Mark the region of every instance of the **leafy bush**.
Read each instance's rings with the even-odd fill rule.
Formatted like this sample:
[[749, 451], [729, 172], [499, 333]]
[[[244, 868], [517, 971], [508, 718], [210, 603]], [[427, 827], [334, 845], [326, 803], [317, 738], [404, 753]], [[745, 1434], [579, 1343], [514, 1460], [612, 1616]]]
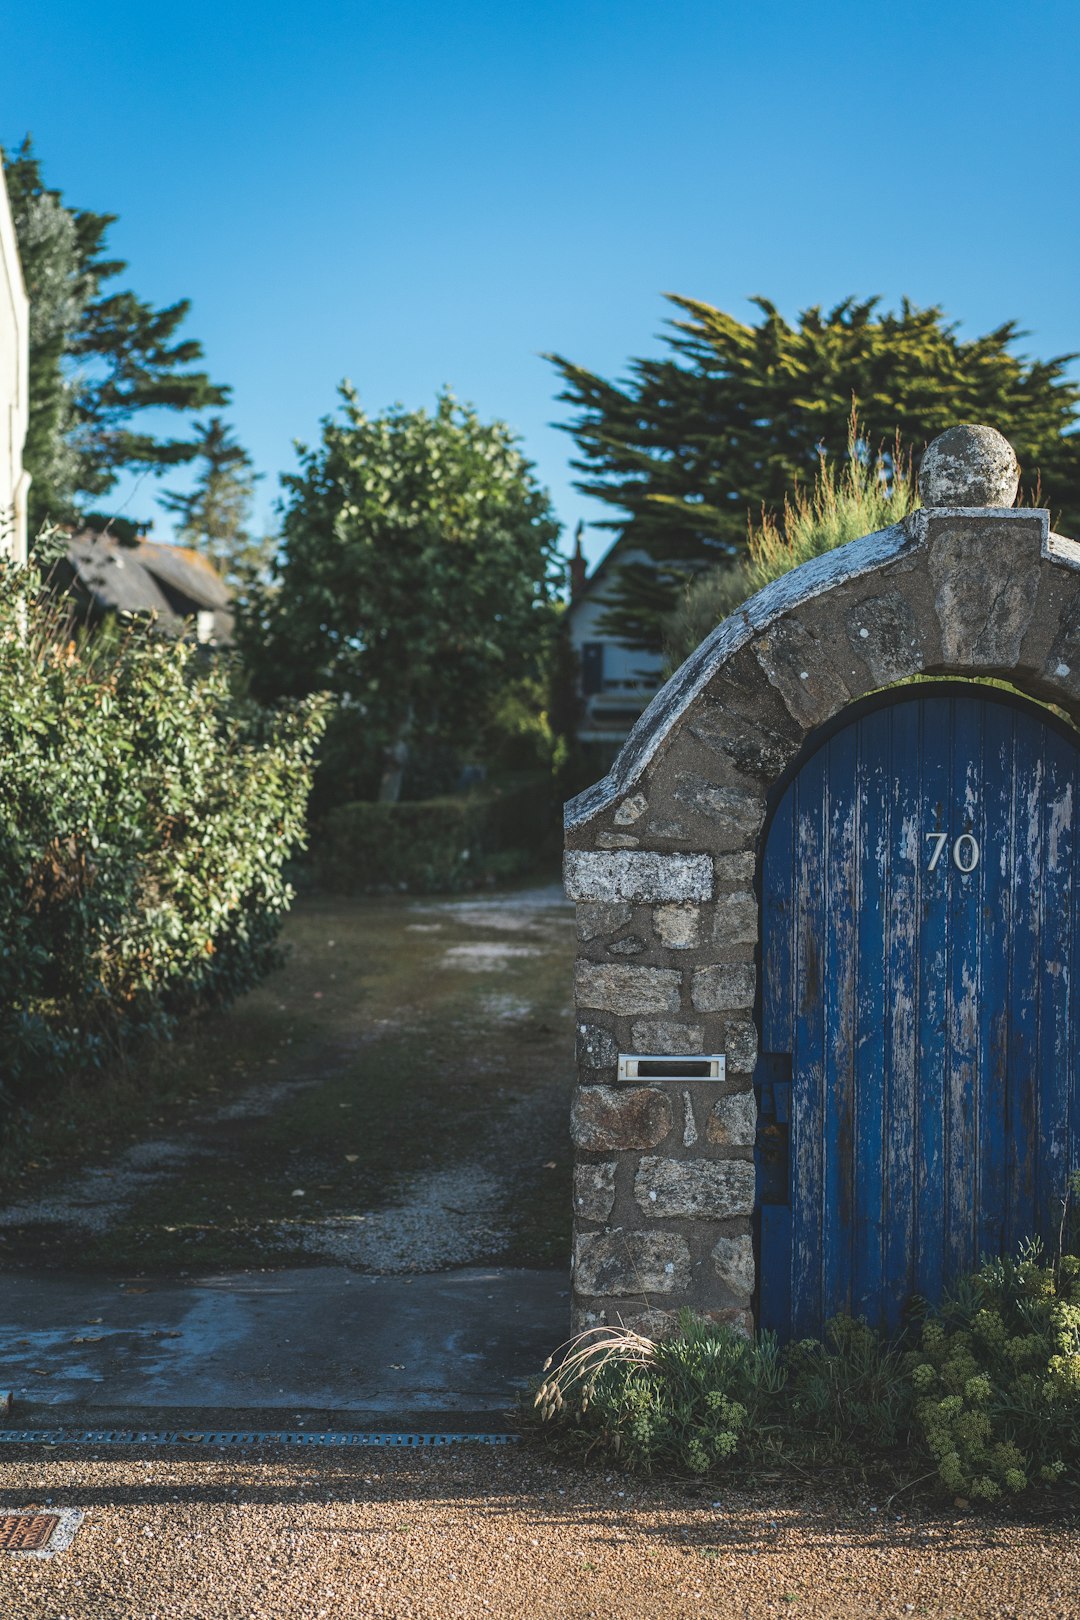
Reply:
[[919, 1344], [906, 1361], [914, 1391], [917, 1430], [934, 1461], [942, 1483], [950, 1492], [986, 1501], [1025, 1490], [1030, 1483], [1080, 1483], [1080, 1257], [1063, 1254], [1057, 1267], [1043, 1262], [1038, 1244], [1029, 1244], [1017, 1261], [998, 1260], [981, 1268], [923, 1327]]
[[889, 1472], [895, 1480], [935, 1477], [947, 1494], [987, 1502], [1037, 1486], [1080, 1484], [1080, 1258], [1066, 1253], [1055, 1266], [1042, 1262], [1037, 1245], [1027, 1245], [1018, 1261], [995, 1261], [963, 1281], [950, 1298], [907, 1337], [888, 1344], [863, 1323], [841, 1317], [828, 1324], [824, 1342], [806, 1339], [781, 1349], [767, 1333], [754, 1342], [684, 1312], [677, 1336], [656, 1342], [619, 1328], [596, 1328], [580, 1336], [540, 1387], [534, 1403], [540, 1432], [559, 1450], [604, 1454], [637, 1471], [688, 1474], [720, 1473], [736, 1459], [743, 1469], [770, 1464]]
[[319, 700], [270, 713], [233, 696], [225, 669], [202, 667], [196, 647], [159, 638], [148, 625], [135, 624], [81, 645], [69, 636], [63, 605], [51, 604], [38, 569], [0, 566], [0, 1048], [4, 1052], [3, 1081], [10, 1087], [102, 1062], [125, 1030], [162, 1027], [176, 1011], [234, 995], [266, 970], [290, 891], [281, 873], [285, 858], [303, 839], [304, 808], [321, 720]]
[[344, 893], [399, 888], [422, 892], [462, 890], [494, 878], [508, 878], [533, 866], [553, 849], [557, 829], [551, 781], [545, 778], [503, 789], [493, 788], [464, 795], [393, 804], [360, 801], [336, 807], [325, 816], [312, 838], [319, 881]]
[[781, 1350], [774, 1336], [765, 1332], [755, 1342], [728, 1328], [682, 1313], [678, 1335], [656, 1341], [617, 1328], [599, 1328], [582, 1335], [538, 1391], [535, 1403], [541, 1426], [557, 1444], [586, 1453], [600, 1449], [635, 1470], [705, 1474], [723, 1470], [734, 1458], [743, 1464], [784, 1463], [854, 1466], [875, 1455], [884, 1462], [907, 1436], [911, 1407], [901, 1379], [901, 1351], [883, 1345], [865, 1325], [841, 1317], [829, 1325], [825, 1342], [803, 1341]]

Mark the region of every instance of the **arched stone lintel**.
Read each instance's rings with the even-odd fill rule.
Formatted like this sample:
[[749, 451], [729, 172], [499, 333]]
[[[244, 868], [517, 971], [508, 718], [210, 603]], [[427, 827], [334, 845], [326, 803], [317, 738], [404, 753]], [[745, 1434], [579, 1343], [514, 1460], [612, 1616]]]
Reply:
[[[635, 726], [607, 776], [566, 805], [565, 824], [569, 847], [661, 848], [684, 842], [678, 816], [633, 826], [624, 806], [636, 803], [662, 759], [681, 738], [689, 755], [688, 720], [696, 715], [714, 747], [721, 732], [737, 771], [760, 782], [763, 774], [773, 781], [809, 732], [865, 693], [920, 674], [1005, 677], [1033, 695], [1080, 712], [1080, 543], [1051, 533], [1046, 509], [938, 508], [917, 510], [902, 522], [819, 556], [765, 587], [711, 633], [655, 698]], [[756, 705], [748, 697], [755, 685], [767, 693]]]

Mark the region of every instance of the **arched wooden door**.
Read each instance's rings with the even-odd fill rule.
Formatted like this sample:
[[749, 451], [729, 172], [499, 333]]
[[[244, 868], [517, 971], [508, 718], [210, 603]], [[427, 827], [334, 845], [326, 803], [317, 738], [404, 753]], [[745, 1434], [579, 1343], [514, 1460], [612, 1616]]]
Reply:
[[955, 1275], [1033, 1235], [1055, 1240], [1068, 1173], [1080, 1165], [1076, 980], [1080, 878], [1075, 827], [1080, 750], [1073, 734], [1045, 710], [989, 688], [954, 683], [916, 686], [857, 710], [806, 759], [781, 795], [767, 834], [762, 873], [762, 1054], [758, 1074], [759, 1321], [786, 1337], [818, 1333], [829, 1316], [846, 1311], [893, 1330], [913, 1292], [935, 1300]]

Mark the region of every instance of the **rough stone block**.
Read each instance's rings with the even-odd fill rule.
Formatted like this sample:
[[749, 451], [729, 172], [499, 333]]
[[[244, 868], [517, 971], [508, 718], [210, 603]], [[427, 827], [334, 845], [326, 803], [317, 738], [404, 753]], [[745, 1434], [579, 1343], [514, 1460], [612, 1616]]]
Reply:
[[679, 1160], [651, 1156], [640, 1160], [634, 1188], [636, 1202], [646, 1214], [659, 1218], [673, 1217], [719, 1219], [748, 1215], [753, 1211], [755, 1172], [753, 1164], [741, 1161]]
[[622, 1324], [626, 1330], [656, 1341], [674, 1337], [680, 1332], [680, 1317], [678, 1311], [651, 1310], [628, 1314], [619, 1313]]
[[758, 904], [755, 895], [746, 889], [732, 893], [719, 895], [717, 899], [713, 936], [715, 944], [720, 947], [735, 944], [756, 942], [758, 935]]
[[694, 971], [692, 986], [692, 1003], [695, 1010], [703, 1013], [740, 1010], [752, 1007], [755, 993], [755, 970], [752, 964], [713, 964]]
[[673, 1111], [670, 1098], [666, 1093], [648, 1087], [629, 1087], [585, 1086], [576, 1091], [571, 1107], [571, 1135], [576, 1146], [584, 1151], [601, 1152], [652, 1148], [659, 1145], [672, 1131]]
[[758, 1034], [754, 1021], [747, 1019], [733, 1019], [726, 1024], [724, 1049], [727, 1061], [727, 1073], [752, 1073], [757, 1061], [758, 1049]]
[[633, 1021], [631, 1035], [634, 1052], [657, 1055], [688, 1055], [703, 1053], [703, 1025], [660, 1019], [642, 1019]]
[[625, 1296], [633, 1298], [670, 1294], [688, 1288], [691, 1273], [689, 1249], [685, 1239], [674, 1233], [652, 1231], [644, 1232], [620, 1232], [610, 1233], [579, 1233], [575, 1241], [573, 1281], [575, 1293], [585, 1296]]
[[592, 851], [568, 851], [564, 858], [564, 882], [567, 895], [574, 900], [599, 900], [613, 902], [638, 900], [653, 904], [669, 901], [709, 900], [713, 891], [713, 867], [710, 855], [685, 853], [665, 854], [649, 851], [600, 852]]
[[730, 1307], [711, 1310], [705, 1313], [708, 1320], [719, 1326], [727, 1328], [749, 1340], [754, 1339], [754, 1324], [752, 1312], [748, 1308]]
[[707, 1138], [711, 1143], [735, 1147], [752, 1146], [755, 1139], [757, 1119], [756, 1101], [752, 1090], [724, 1095], [716, 1101], [710, 1114], [706, 1129]]
[[764, 726], [747, 719], [720, 703], [704, 703], [687, 724], [690, 734], [711, 749], [729, 760], [742, 775], [768, 782], [775, 780], [788, 765], [794, 750], [794, 742]]
[[1031, 620], [1038, 584], [1038, 569], [1034, 565], [1040, 545], [1044, 520], [1033, 513], [1030, 523], [1018, 522], [1019, 514], [1010, 514], [1006, 520], [938, 518], [928, 513], [927, 528], [928, 571], [935, 588], [935, 607], [941, 630], [943, 658], [948, 665], [1010, 670], [1017, 664], [1024, 635]]
[[865, 600], [849, 609], [846, 618], [847, 633], [853, 650], [865, 661], [875, 684], [884, 685], [907, 677], [921, 670], [923, 659], [923, 642], [912, 606], [898, 591]]
[[612, 1034], [598, 1025], [589, 1023], [580, 1023], [577, 1030], [577, 1055], [579, 1064], [586, 1068], [599, 1069], [613, 1067], [617, 1064], [619, 1052], [618, 1046]]
[[793, 718], [808, 727], [818, 724], [829, 717], [851, 699], [851, 692], [841, 673], [822, 653], [828, 650], [813, 637], [796, 618], [780, 619], [755, 640], [754, 651], [763, 673], [779, 693]]
[[765, 817], [765, 800], [761, 795], [746, 790], [719, 785], [695, 774], [684, 774], [677, 779], [673, 796], [680, 804], [717, 828], [717, 836], [727, 848], [731, 848], [755, 839]]
[[632, 956], [641, 954], [646, 948], [646, 941], [638, 935], [630, 935], [612, 942], [607, 948], [610, 954], [621, 956]]
[[617, 826], [627, 826], [636, 823], [646, 811], [649, 806], [645, 795], [639, 792], [630, 796], [617, 806], [613, 818]]
[[578, 960], [575, 969], [575, 990], [578, 1005], [617, 1013], [634, 1014], [678, 1011], [680, 1004], [681, 973], [677, 970], [617, 964], [597, 964]]
[[722, 1236], [712, 1249], [712, 1260], [716, 1274], [725, 1287], [734, 1295], [741, 1298], [749, 1299], [753, 1292], [756, 1279], [752, 1239], [749, 1235]]
[[607, 935], [615, 934], [631, 920], [632, 908], [629, 903], [611, 904], [600, 901], [583, 901], [576, 905], [577, 937], [584, 942]]
[[696, 905], [685, 903], [663, 905], [655, 908], [653, 916], [656, 932], [662, 944], [671, 949], [689, 949], [699, 944], [701, 911]]
[[747, 889], [752, 885], [756, 871], [756, 851], [752, 848], [718, 855], [714, 859], [715, 877], [718, 888], [734, 888]]
[[610, 1215], [614, 1204], [615, 1192], [615, 1163], [583, 1163], [576, 1166], [574, 1172], [574, 1207], [576, 1215], [584, 1220], [606, 1221]]
[[650, 839], [660, 841], [677, 843], [690, 841], [690, 830], [686, 824], [672, 819], [658, 819], [650, 822], [647, 828], [647, 833]]

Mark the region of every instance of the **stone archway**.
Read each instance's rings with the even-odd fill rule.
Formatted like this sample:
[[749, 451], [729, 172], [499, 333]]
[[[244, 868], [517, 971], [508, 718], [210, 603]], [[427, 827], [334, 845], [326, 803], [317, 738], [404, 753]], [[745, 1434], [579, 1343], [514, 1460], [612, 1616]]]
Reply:
[[[944, 434], [924, 458], [923, 508], [899, 524], [810, 562], [769, 586], [711, 634], [643, 714], [607, 777], [566, 806], [566, 892], [578, 903], [579, 955], [576, 971], [580, 1083], [575, 1096], [575, 1321], [580, 1325], [617, 1316], [657, 1330], [682, 1305], [749, 1327], [755, 1287], [753, 1243], [756, 1027], [759, 847], [770, 791], [815, 732], [869, 692], [922, 675], [998, 678], [1080, 720], [1080, 544], [1050, 533], [1048, 512], [1010, 508], [1014, 492], [985, 455], [985, 428]], [[619, 1054], [724, 1055], [725, 1079], [619, 1083]]]

